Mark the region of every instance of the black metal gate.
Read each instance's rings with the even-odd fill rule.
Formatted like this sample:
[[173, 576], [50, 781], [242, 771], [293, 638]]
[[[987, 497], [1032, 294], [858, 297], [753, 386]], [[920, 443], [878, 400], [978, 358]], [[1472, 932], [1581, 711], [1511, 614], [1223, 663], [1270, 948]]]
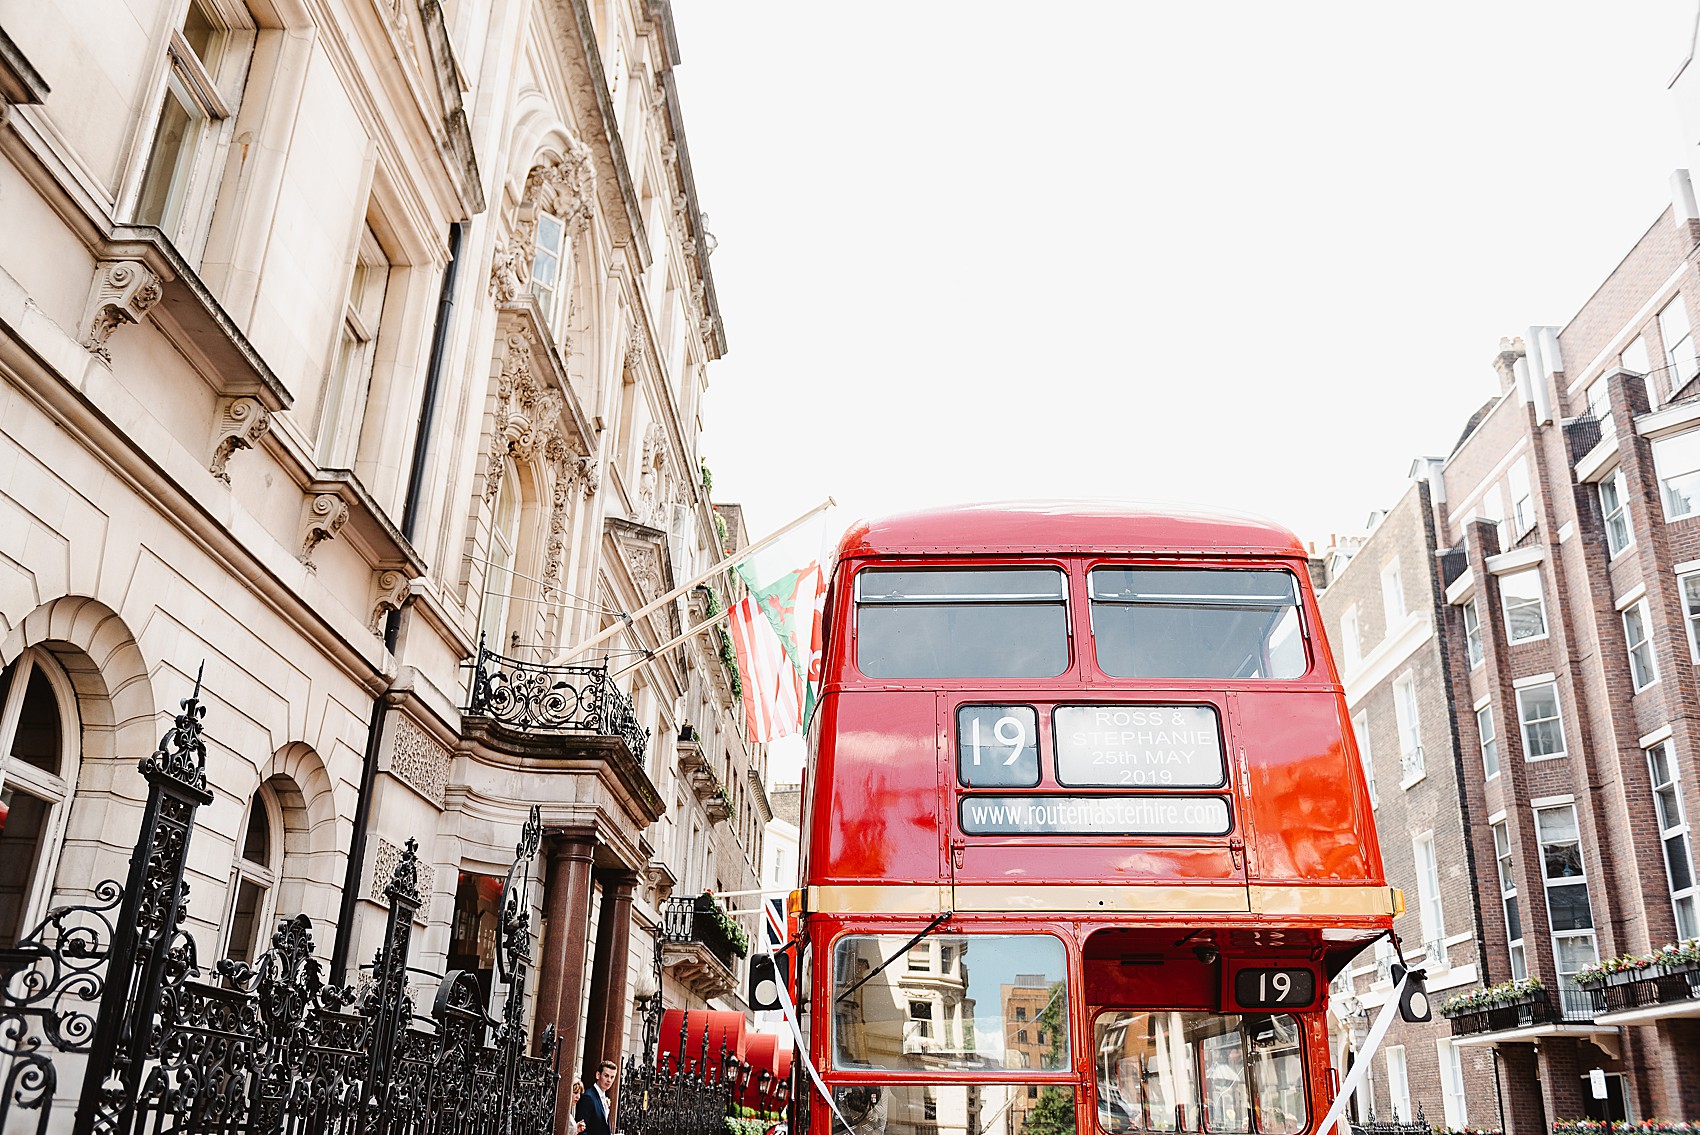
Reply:
[[419, 907], [417, 843], [410, 838], [384, 891], [390, 905], [384, 938], [369, 975], [356, 986], [331, 985], [314, 955], [312, 923], [302, 914], [281, 921], [267, 951], [251, 964], [224, 959], [205, 970], [184, 927], [187, 912], [184, 873], [196, 812], [208, 801], [198, 682], [155, 753], [140, 763], [150, 791], [127, 883], [100, 882], [91, 903], [55, 909], [14, 947], [0, 952], [0, 1132], [25, 1131], [33, 1111], [35, 1135], [46, 1135], [61, 1081], [55, 1054], [83, 1059], [73, 1135], [552, 1135], [558, 1074], [552, 1025], [528, 1056], [524, 1006], [531, 956], [528, 879], [541, 834], [539, 809], [532, 807], [504, 886], [498, 937], [498, 970], [508, 989], [500, 1019], [488, 1016], [476, 975], [457, 971], [440, 977], [434, 1003], [421, 1013], [408, 986], [413, 917]]

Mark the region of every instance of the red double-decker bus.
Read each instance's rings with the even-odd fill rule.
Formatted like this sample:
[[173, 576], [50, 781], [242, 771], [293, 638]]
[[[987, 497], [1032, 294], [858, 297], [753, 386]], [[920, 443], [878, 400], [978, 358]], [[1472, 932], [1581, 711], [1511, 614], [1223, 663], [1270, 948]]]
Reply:
[[[791, 970], [809, 1053], [842, 1117], [856, 1133], [1179, 1132], [1296, 1135], [1314, 1131], [1335, 1091], [1325, 1027], [1327, 980], [1389, 926], [1399, 897], [1388, 889], [1340, 682], [1324, 641], [1302, 546], [1289, 531], [1252, 518], [1101, 505], [1018, 504], [928, 510], [855, 526], [841, 541], [828, 583], [822, 685], [805, 782], [802, 876]], [[795, 1092], [794, 1130], [843, 1132], [839, 1119], [804, 1081]]]

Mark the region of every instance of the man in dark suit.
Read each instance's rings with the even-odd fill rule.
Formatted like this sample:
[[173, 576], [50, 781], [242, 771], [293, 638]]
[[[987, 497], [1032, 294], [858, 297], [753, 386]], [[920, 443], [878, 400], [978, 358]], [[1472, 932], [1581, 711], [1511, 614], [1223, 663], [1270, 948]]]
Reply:
[[618, 1068], [613, 1061], [605, 1060], [599, 1064], [592, 1084], [579, 1100], [574, 1119], [583, 1122], [582, 1135], [612, 1135], [611, 1120], [613, 1105], [612, 1093]]

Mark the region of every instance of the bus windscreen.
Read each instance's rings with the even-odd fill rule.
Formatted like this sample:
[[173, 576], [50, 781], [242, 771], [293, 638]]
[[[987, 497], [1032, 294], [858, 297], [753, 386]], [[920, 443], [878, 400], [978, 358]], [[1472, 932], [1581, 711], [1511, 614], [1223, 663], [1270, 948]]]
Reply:
[[1288, 571], [1252, 570], [1099, 567], [1090, 572], [1091, 619], [1098, 663], [1103, 672], [1116, 677], [1183, 679], [1288, 679], [1303, 676], [1308, 665], [1300, 625], [1297, 581]]

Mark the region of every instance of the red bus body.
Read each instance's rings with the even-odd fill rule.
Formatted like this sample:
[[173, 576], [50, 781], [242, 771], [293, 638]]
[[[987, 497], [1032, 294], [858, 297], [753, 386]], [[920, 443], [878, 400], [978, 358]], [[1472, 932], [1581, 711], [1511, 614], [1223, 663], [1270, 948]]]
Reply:
[[[804, 785], [799, 1002], [805, 1009], [811, 1058], [832, 1090], [867, 1117], [854, 1130], [1023, 1131], [1041, 1093], [1071, 1100], [1078, 1131], [1194, 1130], [1299, 1135], [1314, 1129], [1333, 1094], [1325, 1025], [1327, 980], [1390, 925], [1394, 913], [1340, 681], [1324, 641], [1303, 548], [1291, 532], [1252, 518], [1079, 504], [1018, 504], [931, 510], [855, 526], [842, 538], [828, 582], [821, 691]], [[953, 577], [893, 574], [1036, 569], [1063, 579], [1067, 666], [1057, 677], [868, 677], [859, 666], [857, 575], [876, 568], [897, 586]], [[1259, 580], [1292, 578], [1305, 662], [1296, 677], [1118, 678], [1100, 665], [1094, 620], [1107, 611], [1088, 590], [1093, 571], [1190, 571], [1127, 578], [1215, 581], [1243, 578], [1197, 572], [1263, 572]], [[1064, 721], [1114, 725], [1183, 714], [1188, 723], [1216, 721], [1226, 783], [1207, 791], [1060, 782]], [[1264, 973], [1314, 971], [1314, 998], [1293, 1014], [1239, 1013], [1214, 1036], [1208, 1016], [1232, 1008], [1234, 972], [1255, 964]], [[865, 1044], [850, 981], [877, 953], [905, 943], [944, 913], [949, 917], [874, 980], [910, 1019]], [[1230, 816], [1226, 832], [970, 831], [967, 822], [1095, 825], [1102, 814], [1142, 816], [1149, 803], [1162, 815]], [[1038, 1048], [1022, 1026], [1039, 1007], [1037, 975], [995, 981], [1035, 933], [1042, 956], [1067, 960], [1048, 980], [1050, 1002], [1067, 1005], [1066, 1037]], [[1038, 783], [994, 790], [965, 786], [959, 761], [981, 760], [978, 717], [1008, 745], [1009, 761], [1038, 762]], [[1288, 1079], [1303, 1066], [1302, 1116], [1291, 1085], [1254, 1084], [1212, 1111], [1203, 1049], [1216, 1060], [1247, 1059]], [[796, 1096], [812, 1098], [797, 1124], [812, 1131], [843, 1130], [817, 1094], [800, 1082]], [[952, 983], [939, 967], [993, 981], [1004, 1005], [993, 1024], [988, 984], [967, 1000], [969, 976]], [[1164, 735], [1131, 727], [1120, 735], [1137, 747]], [[1082, 738], [1112, 735], [1073, 733], [1070, 767], [1078, 777]]]

